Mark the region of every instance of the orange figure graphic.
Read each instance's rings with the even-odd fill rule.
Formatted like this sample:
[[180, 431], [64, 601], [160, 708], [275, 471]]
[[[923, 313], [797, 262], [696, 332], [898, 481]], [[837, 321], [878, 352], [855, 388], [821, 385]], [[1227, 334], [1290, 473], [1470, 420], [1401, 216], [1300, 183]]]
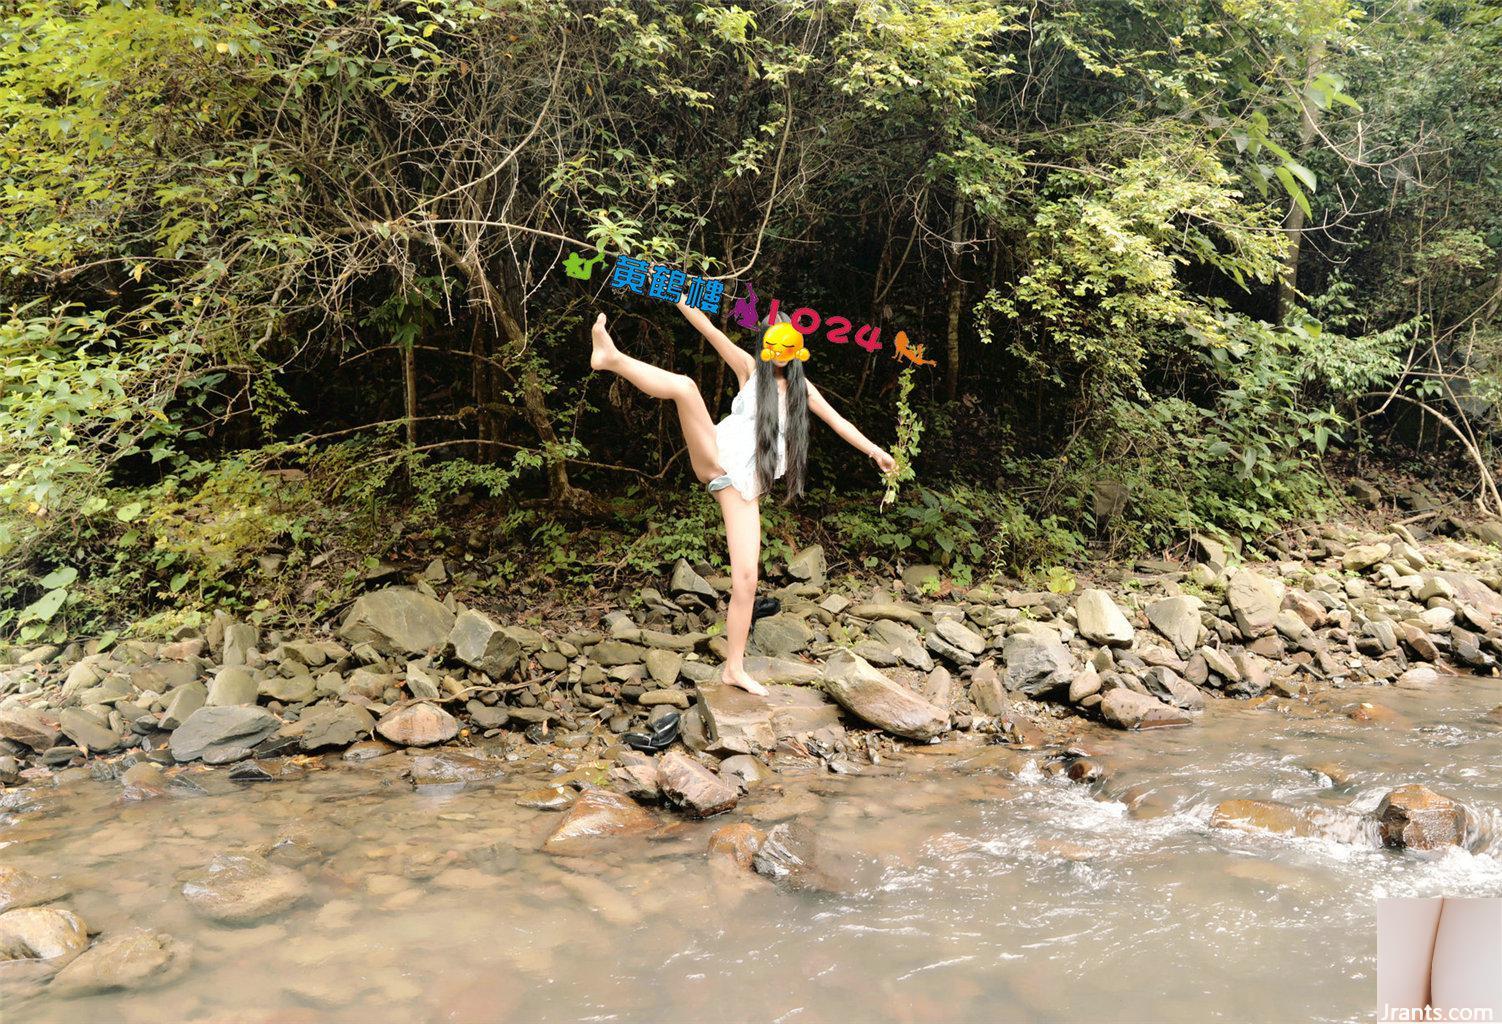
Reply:
[[916, 365], [926, 365], [931, 366], [936, 365], [936, 360], [927, 360], [923, 358], [925, 346], [921, 345], [911, 346], [905, 331], [899, 331], [895, 339], [895, 350], [894, 358], [906, 358]]

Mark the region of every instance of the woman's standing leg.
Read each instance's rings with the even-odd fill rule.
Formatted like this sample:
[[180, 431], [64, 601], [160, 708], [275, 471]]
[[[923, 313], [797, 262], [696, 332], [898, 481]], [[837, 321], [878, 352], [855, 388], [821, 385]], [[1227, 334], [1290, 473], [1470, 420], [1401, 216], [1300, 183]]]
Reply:
[[[1430, 1003], [1436, 1011], [1454, 1011], [1454, 1019], [1495, 1020], [1502, 1011], [1502, 898], [1447, 898], [1443, 902], [1433, 954]], [[1469, 1018], [1460, 1014], [1467, 1010], [1478, 1011]]]
[[759, 554], [761, 535], [758, 501], [746, 501], [735, 487], [727, 487], [715, 492], [724, 516], [731, 567], [732, 588], [726, 623], [727, 654], [722, 673], [723, 682], [740, 687], [758, 695], [768, 694], [767, 688], [747, 674], [744, 667], [744, 657], [748, 639], [759, 571]]
[[725, 472], [720, 465], [715, 427], [700, 393], [692, 378], [657, 367], [619, 352], [606, 328], [606, 316], [601, 312], [592, 328], [591, 368], [616, 373], [651, 397], [674, 401], [694, 472], [701, 483], [707, 483]]

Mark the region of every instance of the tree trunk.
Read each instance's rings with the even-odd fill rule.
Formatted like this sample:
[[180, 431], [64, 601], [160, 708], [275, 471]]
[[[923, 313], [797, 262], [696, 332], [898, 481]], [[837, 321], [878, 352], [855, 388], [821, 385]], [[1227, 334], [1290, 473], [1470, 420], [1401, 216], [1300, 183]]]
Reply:
[[[1302, 236], [1306, 221], [1303, 209], [1296, 201], [1291, 201], [1290, 209], [1285, 219], [1284, 229], [1288, 236], [1289, 246], [1279, 279], [1275, 322], [1281, 322], [1296, 300], [1296, 291]], [[1303, 161], [1317, 133], [1318, 108], [1312, 108], [1308, 99], [1300, 95], [1300, 144], [1296, 156]], [[1304, 81], [1306, 87], [1321, 74], [1326, 46], [1322, 41], [1315, 44], [1307, 66]]]
[[953, 403], [957, 396], [960, 361], [960, 318], [965, 296], [965, 284], [957, 271], [960, 258], [960, 244], [963, 238], [963, 226], [965, 218], [965, 206], [963, 197], [957, 197], [951, 223], [951, 250], [950, 255], [951, 275], [948, 311], [945, 380], [945, 392], [947, 401]]
[[412, 344], [403, 345], [402, 366], [404, 389], [404, 409], [406, 421], [406, 435], [409, 446], [416, 446], [416, 428], [417, 406], [415, 371], [415, 350]]

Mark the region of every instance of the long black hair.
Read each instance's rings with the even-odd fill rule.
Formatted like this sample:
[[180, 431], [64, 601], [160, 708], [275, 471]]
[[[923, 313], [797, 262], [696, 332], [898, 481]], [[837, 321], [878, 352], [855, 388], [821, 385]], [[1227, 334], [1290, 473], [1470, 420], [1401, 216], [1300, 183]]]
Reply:
[[[809, 419], [807, 385], [801, 361], [791, 358], [782, 369], [786, 380], [786, 422], [784, 430], [786, 445], [786, 494], [782, 503], [789, 504], [803, 492], [806, 476]], [[755, 430], [756, 444], [755, 459], [759, 493], [769, 493], [775, 480], [778, 457], [779, 397], [777, 383], [777, 366], [768, 359], [758, 363], [755, 375], [757, 409]], [[780, 315], [777, 322], [788, 322], [786, 315]]]

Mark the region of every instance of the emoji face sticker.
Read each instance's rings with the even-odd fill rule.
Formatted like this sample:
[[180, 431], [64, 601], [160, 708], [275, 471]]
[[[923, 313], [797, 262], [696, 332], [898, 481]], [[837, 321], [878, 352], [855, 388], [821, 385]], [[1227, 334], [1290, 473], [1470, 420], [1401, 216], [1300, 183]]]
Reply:
[[806, 362], [810, 354], [803, 342], [803, 336], [790, 323], [778, 323], [771, 327], [764, 336], [761, 360], [784, 362], [792, 359]]

